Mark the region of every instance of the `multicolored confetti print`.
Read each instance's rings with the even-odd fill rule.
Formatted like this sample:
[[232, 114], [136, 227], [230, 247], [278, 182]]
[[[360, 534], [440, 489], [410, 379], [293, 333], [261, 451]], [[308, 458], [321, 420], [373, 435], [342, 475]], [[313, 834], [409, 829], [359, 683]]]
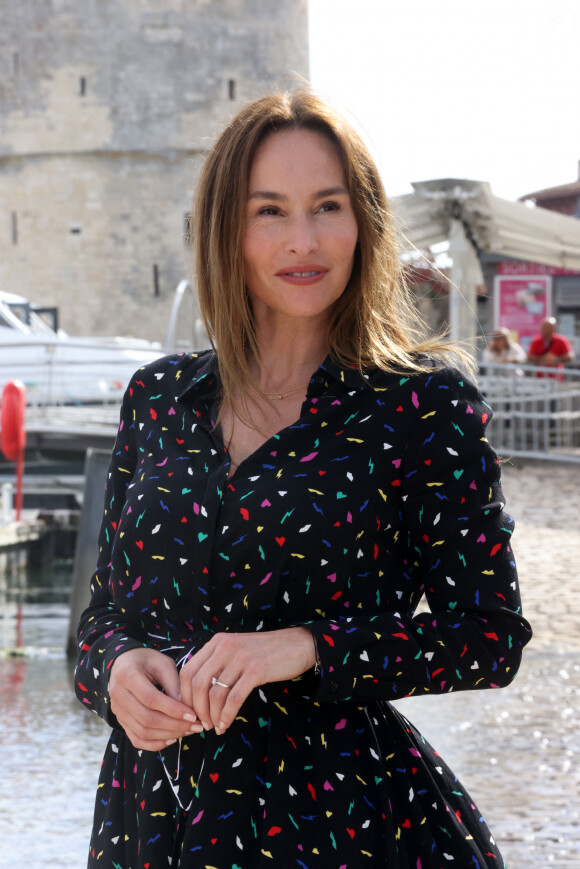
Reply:
[[[213, 869], [409, 867], [420, 869], [499, 867], [504, 862], [474, 803], [440, 757], [388, 701], [408, 695], [505, 686], [513, 679], [531, 632], [521, 614], [516, 571], [510, 541], [514, 522], [503, 510], [499, 463], [483, 434], [490, 411], [472, 384], [452, 369], [405, 377], [376, 371], [364, 377], [327, 359], [311, 380], [299, 420], [267, 441], [228, 478], [229, 457], [215, 424], [219, 386], [215, 356], [210, 352], [164, 358], [137, 372], [127, 392], [108, 479], [98, 567], [92, 581], [93, 598], [79, 625], [80, 655], [76, 673], [76, 693], [83, 704], [105, 718], [114, 729], [102, 764], [88, 866], [110, 869]], [[162, 650], [180, 665], [215, 632], [268, 630], [297, 624], [308, 625], [317, 638], [323, 674], [265, 686], [252, 692], [231, 728], [221, 738], [213, 730], [180, 741], [161, 754], [136, 750], [117, 726], [108, 704], [107, 682], [110, 665], [123, 650], [146, 645]], [[413, 615], [423, 592], [432, 611]]]

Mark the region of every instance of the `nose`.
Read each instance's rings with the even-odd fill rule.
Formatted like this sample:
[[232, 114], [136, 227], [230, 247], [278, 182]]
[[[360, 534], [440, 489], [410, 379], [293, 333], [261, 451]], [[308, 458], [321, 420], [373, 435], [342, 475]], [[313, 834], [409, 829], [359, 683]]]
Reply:
[[318, 249], [318, 235], [313, 217], [309, 214], [302, 214], [296, 216], [289, 221], [287, 238], [286, 242], [287, 250], [295, 254], [303, 255], [311, 253]]

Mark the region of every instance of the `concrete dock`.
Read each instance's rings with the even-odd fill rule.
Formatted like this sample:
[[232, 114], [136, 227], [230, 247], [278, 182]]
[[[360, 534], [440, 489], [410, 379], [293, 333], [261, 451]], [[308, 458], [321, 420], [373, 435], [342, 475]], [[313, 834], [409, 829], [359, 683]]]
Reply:
[[33, 518], [29, 518], [22, 521], [14, 520], [0, 526], [0, 574], [5, 574], [18, 570], [22, 570], [26, 568], [32, 546], [38, 543], [47, 532], [46, 524]]

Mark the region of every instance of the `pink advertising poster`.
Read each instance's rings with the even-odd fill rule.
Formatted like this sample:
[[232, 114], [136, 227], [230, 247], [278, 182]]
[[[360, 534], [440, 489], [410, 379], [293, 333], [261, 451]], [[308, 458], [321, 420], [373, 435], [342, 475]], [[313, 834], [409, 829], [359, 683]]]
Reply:
[[505, 276], [499, 275], [495, 277], [494, 288], [494, 328], [503, 327], [509, 329], [520, 344], [527, 351], [531, 340], [538, 332], [542, 320], [551, 315], [551, 300], [552, 280], [551, 276], [530, 274], [522, 277]]

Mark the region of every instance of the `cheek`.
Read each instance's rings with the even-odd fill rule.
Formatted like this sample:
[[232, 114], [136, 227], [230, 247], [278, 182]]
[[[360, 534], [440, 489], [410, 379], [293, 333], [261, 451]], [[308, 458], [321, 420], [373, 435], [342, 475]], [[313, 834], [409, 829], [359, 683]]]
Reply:
[[253, 240], [250, 234], [246, 233], [244, 238], [243, 249], [244, 266], [246, 271], [250, 268], [253, 262], [254, 256], [254, 247]]
[[272, 257], [272, 239], [268, 233], [252, 231], [248, 231], [245, 236], [243, 250], [245, 271], [255, 271], [265, 267], [270, 261]]
[[347, 226], [339, 238], [337, 238], [337, 250], [339, 251], [344, 262], [352, 267], [358, 238], [358, 232], [356, 228], [350, 227]]
[[344, 249], [349, 251], [349, 256], [354, 255], [354, 251], [358, 240], [358, 227], [353, 215], [349, 215], [344, 221], [340, 228], [341, 244], [343, 245]]
[[246, 277], [246, 281], [250, 282], [251, 278], [259, 271], [260, 265], [260, 260], [259, 255], [260, 251], [259, 246], [256, 245], [253, 239], [247, 239], [244, 245], [244, 272]]

